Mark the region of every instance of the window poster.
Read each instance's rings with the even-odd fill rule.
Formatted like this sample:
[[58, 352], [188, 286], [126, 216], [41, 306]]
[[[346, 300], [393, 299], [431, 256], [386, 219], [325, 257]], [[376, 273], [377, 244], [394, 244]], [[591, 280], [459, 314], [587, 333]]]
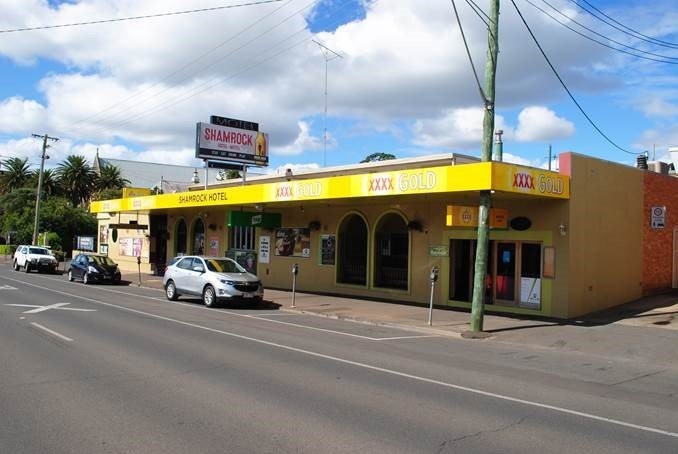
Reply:
[[541, 293], [541, 280], [537, 278], [526, 278], [521, 278], [520, 299], [520, 306], [535, 309], [540, 309]]
[[270, 236], [259, 236], [259, 253], [258, 251], [259, 258], [259, 262], [268, 264], [270, 261], [269, 256], [270, 258]]
[[321, 265], [335, 265], [336, 244], [336, 240], [335, 235], [323, 234], [320, 239], [321, 243]]
[[310, 228], [280, 228], [275, 230], [275, 256], [310, 257]]

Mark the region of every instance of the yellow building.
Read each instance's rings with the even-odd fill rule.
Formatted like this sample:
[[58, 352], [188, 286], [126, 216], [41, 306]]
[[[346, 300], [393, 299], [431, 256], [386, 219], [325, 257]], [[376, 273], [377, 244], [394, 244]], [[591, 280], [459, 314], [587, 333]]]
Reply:
[[239, 179], [185, 192], [93, 202], [90, 210], [98, 215], [100, 249], [107, 252], [124, 269], [137, 270], [136, 256], [140, 256], [143, 272], [163, 271], [166, 260], [180, 254], [232, 255], [259, 275], [266, 287], [291, 289], [293, 264], [300, 266], [296, 284], [299, 291], [369, 297], [395, 302], [428, 303], [431, 289], [430, 272], [436, 266], [440, 271], [434, 294], [434, 304], [470, 308], [477, 229], [478, 191], [492, 191], [492, 202], [489, 267], [485, 300], [486, 310], [569, 318], [633, 300], [643, 295], [644, 256], [644, 171], [570, 153], [562, 155], [559, 172], [496, 162], [482, 163], [466, 156], [450, 155], [379, 162], [324, 169], [310, 173], [255, 177], [244, 183]]

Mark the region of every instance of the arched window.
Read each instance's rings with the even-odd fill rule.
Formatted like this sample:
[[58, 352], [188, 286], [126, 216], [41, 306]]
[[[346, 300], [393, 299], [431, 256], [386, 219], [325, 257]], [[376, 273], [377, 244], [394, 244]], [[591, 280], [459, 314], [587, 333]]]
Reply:
[[405, 220], [398, 213], [387, 213], [378, 222], [375, 230], [374, 253], [374, 287], [407, 290], [408, 284], [409, 235]]
[[343, 219], [339, 227], [337, 243], [338, 245], [338, 252], [337, 281], [341, 283], [363, 285], [367, 285], [367, 260], [368, 228], [363, 218], [356, 214], [352, 214]]
[[195, 219], [192, 229], [192, 254], [199, 255], [205, 254], [205, 226], [204, 222], [201, 218]]
[[186, 254], [187, 250], [187, 227], [185, 221], [181, 218], [177, 223], [176, 227], [175, 242], [175, 255]]

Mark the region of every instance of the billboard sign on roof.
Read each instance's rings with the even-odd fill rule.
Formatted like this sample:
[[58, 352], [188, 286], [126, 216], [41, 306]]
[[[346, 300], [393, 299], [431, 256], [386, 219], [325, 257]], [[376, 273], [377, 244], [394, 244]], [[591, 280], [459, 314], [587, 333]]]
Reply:
[[228, 161], [263, 166], [268, 166], [268, 134], [261, 132], [199, 122], [196, 128], [196, 157], [202, 159]]

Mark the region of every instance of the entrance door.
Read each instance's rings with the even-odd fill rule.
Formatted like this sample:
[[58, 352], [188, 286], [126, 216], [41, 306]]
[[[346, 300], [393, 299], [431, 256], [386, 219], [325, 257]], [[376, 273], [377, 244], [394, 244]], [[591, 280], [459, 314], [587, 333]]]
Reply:
[[503, 301], [513, 305], [515, 301], [516, 263], [516, 244], [513, 242], [497, 242], [496, 247], [496, 266], [495, 293], [497, 302], [501, 303]]

